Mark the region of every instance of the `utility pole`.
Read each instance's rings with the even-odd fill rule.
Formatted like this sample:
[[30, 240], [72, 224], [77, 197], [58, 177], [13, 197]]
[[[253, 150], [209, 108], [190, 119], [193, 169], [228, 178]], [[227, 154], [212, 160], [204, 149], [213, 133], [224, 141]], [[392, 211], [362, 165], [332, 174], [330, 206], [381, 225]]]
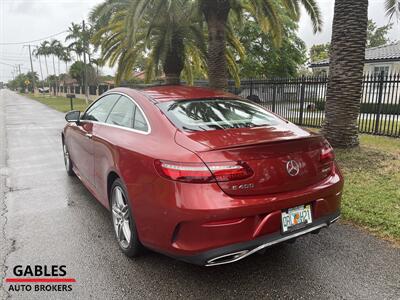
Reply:
[[24, 45], [24, 47], [27, 46], [29, 50], [30, 61], [32, 76], [33, 93], [35, 93], [35, 89], [36, 85], [35, 80], [35, 74], [34, 74], [32, 58], [31, 46], [30, 44], [28, 45]]
[[17, 64], [16, 67], [19, 75], [21, 75], [21, 65], [23, 64]]
[[88, 90], [87, 73], [86, 55], [87, 45], [85, 29], [85, 22], [83, 19], [82, 23], [82, 27], [84, 42], [84, 54], [83, 52], [84, 58], [84, 80], [85, 98], [86, 104], [88, 104]]

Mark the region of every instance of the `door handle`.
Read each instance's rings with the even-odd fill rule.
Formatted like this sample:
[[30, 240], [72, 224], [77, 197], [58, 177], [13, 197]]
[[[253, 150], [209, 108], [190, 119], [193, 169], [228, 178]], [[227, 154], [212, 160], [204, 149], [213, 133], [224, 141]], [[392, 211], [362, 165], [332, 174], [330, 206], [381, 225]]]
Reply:
[[88, 133], [84, 135], [86, 136], [85, 137], [89, 139], [92, 139], [93, 135]]

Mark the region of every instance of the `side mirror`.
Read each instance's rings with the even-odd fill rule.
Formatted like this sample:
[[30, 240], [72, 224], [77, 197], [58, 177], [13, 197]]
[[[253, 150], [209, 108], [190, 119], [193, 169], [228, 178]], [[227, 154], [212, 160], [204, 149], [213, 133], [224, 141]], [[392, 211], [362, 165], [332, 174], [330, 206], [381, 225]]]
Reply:
[[68, 122], [72, 122], [79, 123], [80, 119], [80, 113], [82, 112], [76, 110], [68, 112], [65, 116], [66, 121]]

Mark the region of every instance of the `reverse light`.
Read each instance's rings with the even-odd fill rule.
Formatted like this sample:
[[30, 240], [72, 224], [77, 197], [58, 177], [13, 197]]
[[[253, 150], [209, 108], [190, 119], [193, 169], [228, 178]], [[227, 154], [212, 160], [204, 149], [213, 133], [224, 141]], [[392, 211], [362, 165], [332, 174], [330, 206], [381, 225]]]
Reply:
[[155, 162], [155, 166], [159, 174], [165, 178], [176, 181], [195, 183], [223, 182], [248, 178], [252, 176], [253, 172], [247, 164], [240, 162], [209, 163], [206, 164], [202, 163], [184, 163], [156, 160]]

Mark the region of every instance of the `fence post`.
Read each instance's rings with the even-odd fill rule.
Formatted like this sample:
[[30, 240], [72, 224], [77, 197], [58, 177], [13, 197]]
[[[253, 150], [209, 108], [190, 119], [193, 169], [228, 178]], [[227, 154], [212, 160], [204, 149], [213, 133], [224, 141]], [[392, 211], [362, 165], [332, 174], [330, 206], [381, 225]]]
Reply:
[[253, 80], [254, 79], [250, 78], [250, 96], [253, 95]]
[[379, 134], [380, 120], [381, 111], [382, 105], [383, 96], [384, 78], [384, 71], [382, 71], [379, 77], [379, 83], [378, 100], [378, 104], [376, 118], [375, 126], [375, 130], [374, 132], [375, 134]]
[[304, 111], [305, 93], [305, 78], [303, 75], [301, 78], [301, 86], [300, 103], [300, 108], [299, 125], [302, 126], [303, 124], [303, 117]]
[[276, 108], [276, 104], [277, 88], [277, 84], [275, 83], [273, 83], [273, 95], [272, 102], [273, 100], [272, 105], [272, 112], [274, 112], [275, 114]]

